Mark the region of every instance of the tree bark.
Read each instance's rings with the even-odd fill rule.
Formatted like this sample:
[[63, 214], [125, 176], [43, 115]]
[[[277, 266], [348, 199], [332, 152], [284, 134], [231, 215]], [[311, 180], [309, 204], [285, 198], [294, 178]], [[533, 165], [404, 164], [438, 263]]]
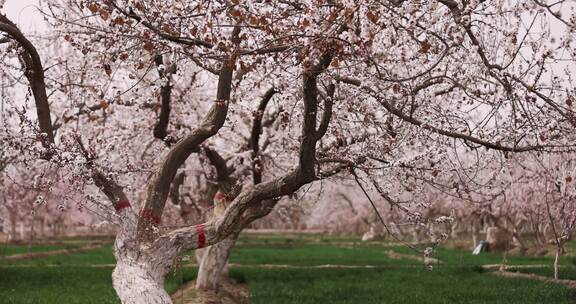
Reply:
[[35, 46], [29, 41], [15, 24], [5, 16], [0, 13], [0, 32], [4, 32], [17, 42], [24, 52], [20, 52], [20, 58], [23, 64], [25, 71], [24, 75], [28, 79], [30, 87], [34, 97], [40, 130], [47, 137], [41, 142], [45, 147], [49, 147], [49, 143], [54, 143], [54, 133], [50, 113], [50, 106], [48, 100], [48, 96], [46, 92], [46, 85], [44, 79], [44, 70], [41, 59]]
[[[196, 284], [197, 289], [217, 291], [221, 280], [226, 278], [227, 272], [227, 268], [229, 255], [239, 236], [239, 232], [231, 235], [222, 241], [205, 249], [196, 250], [196, 256], [199, 266]], [[220, 190], [223, 195], [214, 195], [214, 211], [213, 218], [222, 214], [229, 202], [228, 200], [236, 197], [238, 193], [233, 189], [237, 180], [231, 177], [226, 161], [215, 151], [205, 147], [206, 154], [216, 170], [218, 178], [217, 178]], [[252, 171], [254, 184], [258, 184], [262, 182], [262, 166], [259, 155], [260, 147], [259, 139], [262, 132], [262, 121], [266, 107], [268, 103], [276, 92], [274, 88], [270, 88], [264, 95], [258, 107], [257, 114], [254, 118], [249, 144], [252, 148]], [[270, 212], [262, 213], [262, 217]]]
[[114, 246], [114, 252], [117, 262], [112, 275], [113, 286], [118, 296], [123, 304], [172, 304], [172, 300], [164, 288], [164, 283], [165, 277], [169, 270], [171, 263], [167, 263], [165, 257], [159, 252], [140, 251], [140, 252], [135, 251], [133, 247], [136, 242], [126, 238], [124, 233], [120, 233], [117, 237]]
[[15, 217], [13, 219], [12, 216], [10, 221], [11, 223], [11, 227], [10, 231], [11, 241], [14, 241], [18, 239], [18, 237], [16, 225], [16, 221], [17, 221]]
[[230, 253], [237, 240], [237, 235], [232, 235], [224, 240], [206, 249], [204, 256], [200, 265], [196, 283], [196, 287], [197, 289], [217, 291], [221, 280], [224, 276]]
[[118, 260], [112, 275], [113, 282], [113, 286], [122, 303], [125, 304], [171, 304], [172, 302], [170, 297], [164, 289], [164, 277], [157, 275], [154, 271], [152, 266], [145, 263], [140, 263], [128, 261], [124, 261]]
[[479, 241], [480, 240], [478, 240], [480, 236], [478, 224], [474, 221], [472, 223], [472, 244], [472, 249], [473, 249], [478, 245]]
[[554, 264], [553, 263], [554, 273], [554, 279], [557, 280], [558, 280], [559, 275], [559, 271], [558, 267], [559, 259], [561, 253], [561, 249], [559, 246], [556, 250]]

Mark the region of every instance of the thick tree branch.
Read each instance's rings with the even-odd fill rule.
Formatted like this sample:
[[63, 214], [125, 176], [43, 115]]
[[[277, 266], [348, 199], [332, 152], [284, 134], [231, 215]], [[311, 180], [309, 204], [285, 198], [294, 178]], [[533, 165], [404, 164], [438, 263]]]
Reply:
[[[207, 157], [211, 164], [216, 170], [216, 182], [221, 185], [229, 181], [232, 171], [227, 165], [226, 160], [215, 150], [207, 147], [203, 147], [204, 151]], [[219, 187], [222, 188], [222, 186]]]
[[[154, 137], [164, 141], [166, 140], [167, 135], [167, 129], [169, 122], [170, 112], [171, 108], [170, 106], [172, 86], [170, 79], [171, 75], [171, 70], [174, 68], [167, 69], [164, 65], [163, 59], [161, 55], [157, 55], [154, 60], [157, 66], [160, 78], [162, 83], [160, 91], [161, 107], [159, 116], [158, 121], [153, 131]], [[166, 141], [169, 146], [170, 142]], [[159, 68], [164, 67], [163, 70]]]
[[176, 176], [171, 184], [169, 195], [171, 200], [174, 205], [180, 205], [181, 194], [180, 193], [180, 189], [184, 182], [186, 176], [185, 172], [180, 172], [180, 173], [176, 175]]
[[113, 180], [107, 177], [101, 172], [93, 167], [91, 176], [93, 180], [95, 185], [102, 191], [113, 205], [116, 211], [119, 213], [123, 210], [132, 210], [128, 199], [124, 192], [122, 187]]
[[50, 143], [54, 143], [54, 134], [50, 115], [50, 111], [46, 89], [43, 65], [36, 48], [24, 35], [13, 22], [4, 15], [0, 14], [0, 31], [5, 33], [19, 44], [23, 51], [20, 55], [25, 69], [25, 75], [28, 80], [34, 97], [39, 124], [40, 131], [46, 135], [46, 141], [42, 142], [46, 146]]
[[142, 217], [139, 223], [139, 231], [143, 232], [151, 223], [158, 222], [162, 214], [165, 204], [171, 183], [178, 169], [190, 155], [192, 153], [198, 151], [201, 144], [210, 137], [214, 136], [223, 125], [227, 115], [231, 90], [234, 59], [231, 59], [222, 66], [219, 77], [218, 84], [216, 101], [199, 127], [172, 147], [165, 159], [159, 170], [152, 178], [148, 186], [147, 198], [144, 207], [143, 211], [151, 216]]
[[248, 208], [267, 200], [275, 199], [294, 192], [304, 185], [317, 179], [315, 172], [315, 164], [316, 144], [318, 139], [316, 127], [318, 100], [317, 78], [328, 66], [332, 59], [332, 53], [327, 53], [321, 57], [318, 64], [306, 69], [303, 74], [304, 112], [298, 166], [288, 174], [268, 182], [260, 183], [241, 192], [222, 215], [203, 224], [175, 230], [156, 239], [152, 245], [152, 249], [167, 253], [171, 256], [176, 257], [184, 251], [199, 248], [200, 245], [205, 246], [211, 245], [240, 230], [243, 226], [242, 216]]
[[262, 123], [266, 107], [273, 96], [276, 92], [274, 88], [270, 88], [264, 95], [261, 100], [257, 110], [254, 115], [253, 123], [251, 133], [250, 142], [250, 146], [252, 149], [252, 170], [253, 180], [254, 184], [259, 184], [262, 180], [262, 174], [261, 159], [259, 154], [260, 148], [260, 136], [263, 132]]
[[327, 131], [332, 114], [333, 101], [335, 89], [335, 84], [330, 84], [327, 89], [327, 96], [324, 100], [324, 109], [323, 113], [318, 130], [317, 129], [316, 136], [320, 138], [325, 135], [326, 131]]

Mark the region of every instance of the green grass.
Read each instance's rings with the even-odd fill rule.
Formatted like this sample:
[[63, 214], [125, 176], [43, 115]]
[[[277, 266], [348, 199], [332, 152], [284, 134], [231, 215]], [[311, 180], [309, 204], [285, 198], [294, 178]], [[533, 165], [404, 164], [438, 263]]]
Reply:
[[[503, 260], [503, 254], [499, 253], [485, 252], [478, 255], [472, 255], [470, 250], [463, 250], [440, 247], [435, 249], [434, 257], [450, 264], [471, 266], [469, 265], [501, 264]], [[510, 255], [506, 255], [506, 263], [510, 265], [523, 265], [546, 264], [552, 264], [554, 259], [552, 256], [540, 256], [536, 257], [532, 256]], [[560, 264], [567, 265], [572, 264], [573, 258], [565, 256], [560, 258]], [[399, 252], [401, 250], [406, 251], [406, 249], [398, 248]]]
[[27, 245], [7, 244], [0, 244], [0, 256], [5, 256], [21, 254], [43, 252], [57, 250], [74, 248], [79, 246], [79, 244], [56, 244], [52, 245], [40, 244]]
[[114, 264], [115, 260], [112, 253], [112, 246], [103, 246], [98, 248], [86, 251], [72, 253], [72, 254], [57, 255], [34, 259], [20, 260], [0, 260], [0, 265], [15, 265], [44, 266], [48, 265], [75, 266], [85, 266], [99, 264]]
[[[501, 263], [502, 254], [484, 253], [478, 256], [471, 255], [471, 251], [446, 248], [438, 248], [433, 256], [444, 262], [435, 266], [432, 272], [426, 271], [420, 261], [409, 259], [395, 260], [386, 255], [389, 250], [404, 254], [416, 254], [411, 249], [384, 242], [363, 243], [349, 237], [328, 237], [316, 235], [290, 236], [267, 235], [243, 236], [231, 256], [231, 263], [246, 265], [231, 269], [230, 273], [237, 281], [247, 283], [250, 289], [253, 303], [495, 303], [574, 303], [576, 292], [561, 285], [525, 279], [496, 277], [486, 272], [479, 265]], [[111, 246], [105, 246], [90, 251], [30, 260], [10, 261], [0, 261], [0, 302], [17, 304], [30, 303], [119, 303], [111, 285], [111, 267], [90, 267], [91, 265], [114, 264]], [[182, 283], [196, 278], [196, 269], [187, 268], [168, 275], [165, 286], [167, 291], [172, 294]], [[353, 269], [317, 268], [269, 268], [253, 267], [258, 264], [284, 264], [303, 267], [328, 264], [351, 265], [375, 265], [380, 267], [374, 269], [358, 268]], [[508, 256], [508, 264], [552, 264], [552, 257]], [[560, 273], [576, 280], [576, 268], [573, 257], [565, 257], [562, 261], [563, 265], [573, 265], [563, 267]], [[545, 273], [549, 268], [531, 268]]]
[[[509, 268], [508, 271], [533, 274], [553, 278], [554, 274], [553, 267], [549, 266], [549, 267], [522, 268]], [[568, 266], [564, 267], [560, 267], [558, 272], [559, 276], [559, 280], [560, 279], [576, 280], [576, 266]]]
[[190, 281], [196, 279], [197, 273], [197, 268], [179, 268], [171, 272], [166, 278], [165, 285], [165, 289], [170, 295], [177, 291], [179, 287], [185, 283]]
[[[282, 238], [278, 236], [271, 238], [261, 236], [251, 239], [244, 235], [244, 241], [239, 243], [234, 249], [231, 255], [231, 262], [244, 265], [267, 264], [286, 264], [302, 266], [309, 266], [327, 264], [362, 265], [378, 265], [382, 266], [416, 264], [422, 264], [416, 260], [391, 260], [386, 253], [391, 250], [397, 253], [419, 256], [420, 254], [412, 249], [405, 246], [391, 246], [386, 242], [373, 242], [365, 243], [346, 239], [343, 244], [339, 239], [330, 240], [324, 243], [310, 238]], [[501, 263], [503, 259], [503, 254], [486, 252], [479, 255], [472, 255], [470, 250], [455, 249], [443, 247], [437, 247], [432, 256], [441, 261], [442, 265], [455, 266], [470, 266]], [[551, 265], [554, 257], [548, 256], [537, 257], [514, 255], [508, 255], [505, 262], [510, 265], [523, 265], [546, 264]], [[560, 260], [560, 265], [574, 265], [576, 257], [570, 256], [563, 256]], [[422, 245], [420, 250], [425, 249]]]
[[380, 247], [363, 247], [359, 246], [345, 247], [336, 247], [328, 245], [294, 245], [290, 246], [285, 246], [249, 247], [239, 246], [232, 251], [230, 261], [232, 263], [247, 265], [266, 264], [284, 264], [302, 266], [309, 266], [329, 264], [360, 265], [384, 265], [413, 264], [418, 262], [410, 260], [393, 260], [387, 257], [387, 251], [392, 248]]
[[232, 269], [231, 276], [247, 281], [250, 288], [253, 303], [274, 304], [295, 303], [304, 304], [311, 303], [470, 303], [574, 303], [576, 292], [563, 286], [524, 279], [514, 279], [497, 277], [475, 271], [471, 268], [443, 268], [430, 272], [420, 269], [357, 269], [352, 271], [345, 269], [311, 269], [304, 271], [297, 269], [265, 269], [244, 267], [240, 269]]
[[71, 267], [28, 267], [24, 268], [10, 267], [0, 267], [0, 297], [2, 303], [37, 304], [67, 303], [72, 304], [89, 303], [119, 303], [111, 284], [111, 268]]
[[[112, 287], [111, 273], [112, 275], [112, 267], [92, 267], [80, 266], [72, 267], [66, 266], [64, 267], [28, 267], [24, 268], [14, 267], [0, 267], [0, 302], [8, 304], [54, 304], [58, 303], [79, 304], [120, 303]], [[195, 278], [197, 271], [192, 268], [185, 271], [177, 271], [168, 275], [165, 285], [167, 292], [171, 294], [175, 292], [181, 284]]]
[[46, 241], [67, 242], [95, 242], [93, 241], [107, 242], [111, 243], [115, 240], [113, 236], [101, 235], [103, 236], [77, 236], [65, 237], [51, 238]]
[[359, 238], [351, 236], [331, 236], [319, 234], [282, 234], [284, 235], [276, 234], [241, 234], [237, 243], [240, 245], [255, 245], [259, 246], [264, 245], [293, 244], [305, 244], [346, 242], [359, 242]]

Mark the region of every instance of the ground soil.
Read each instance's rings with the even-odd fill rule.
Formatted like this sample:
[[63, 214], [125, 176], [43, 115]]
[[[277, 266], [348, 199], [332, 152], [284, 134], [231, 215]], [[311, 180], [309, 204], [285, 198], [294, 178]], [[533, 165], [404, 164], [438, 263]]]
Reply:
[[515, 272], [503, 271], [495, 271], [489, 273], [500, 276], [515, 278], [524, 278], [542, 281], [553, 283], [557, 283], [565, 285], [570, 288], [576, 288], [576, 281], [574, 280], [556, 280], [552, 278], [544, 276], [533, 274]]
[[[389, 250], [388, 252], [387, 250], [387, 256], [392, 259], [409, 259], [422, 262], [423, 258], [420, 256], [409, 254], [405, 254], [394, 252], [393, 250]], [[428, 258], [429, 261], [436, 264], [441, 262], [435, 258]]]
[[236, 283], [231, 280], [225, 280], [223, 279], [218, 292], [198, 290], [195, 286], [196, 282], [192, 281], [186, 284], [172, 295], [173, 304], [250, 304], [248, 287], [244, 284], [240, 284]]

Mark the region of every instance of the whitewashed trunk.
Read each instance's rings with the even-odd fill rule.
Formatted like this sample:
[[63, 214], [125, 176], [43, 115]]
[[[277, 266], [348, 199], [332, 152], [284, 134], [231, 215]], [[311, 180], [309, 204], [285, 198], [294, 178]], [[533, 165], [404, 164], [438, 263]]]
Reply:
[[114, 253], [117, 263], [112, 275], [113, 286], [119, 298], [123, 304], [172, 304], [172, 300], [164, 288], [165, 277], [170, 269], [170, 264], [168, 255], [154, 254], [142, 249], [138, 249], [137, 245], [129, 240], [123, 239], [120, 233], [117, 237], [114, 247]]
[[135, 264], [123, 261], [119, 261], [116, 266], [112, 274], [113, 286], [123, 304], [172, 304], [171, 298], [164, 289], [164, 276], [155, 275], [146, 265]]
[[196, 287], [197, 289], [217, 291], [219, 284], [227, 271], [227, 264], [230, 253], [237, 240], [237, 236], [232, 236], [220, 242], [207, 248], [204, 253], [200, 265], [196, 283]]
[[476, 223], [472, 223], [472, 243], [472, 249], [473, 249], [478, 245], [479, 241], [480, 240], [478, 240], [480, 236], [479, 229], [478, 225]]
[[559, 276], [559, 270], [558, 268], [559, 260], [561, 253], [561, 248], [557, 248], [556, 250], [554, 262], [553, 266], [554, 274], [554, 279], [557, 280], [558, 280]]
[[195, 255], [196, 262], [198, 266], [200, 266], [204, 257], [205, 253], [207, 249], [208, 248], [199, 248], [194, 251]]
[[[236, 233], [229, 236], [220, 242], [204, 249], [200, 252], [197, 253], [197, 258], [200, 256], [198, 273], [196, 281], [196, 288], [203, 290], [217, 291], [221, 280], [227, 272], [227, 266], [228, 260], [231, 250], [235, 244], [240, 233]], [[219, 216], [224, 213], [230, 201], [230, 199], [220, 191], [214, 196], [214, 206], [212, 218]]]

